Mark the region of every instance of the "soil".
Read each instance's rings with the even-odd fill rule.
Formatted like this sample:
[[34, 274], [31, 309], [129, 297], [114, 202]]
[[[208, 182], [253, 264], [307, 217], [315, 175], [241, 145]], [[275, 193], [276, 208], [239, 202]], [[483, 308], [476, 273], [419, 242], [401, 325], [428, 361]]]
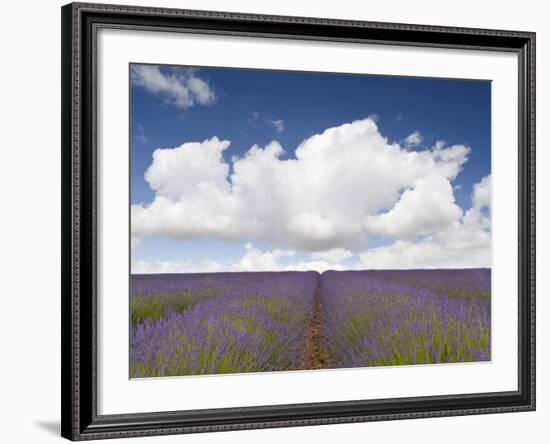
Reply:
[[314, 307], [313, 314], [305, 331], [305, 346], [302, 354], [300, 358], [298, 369], [304, 370], [317, 369], [335, 368], [337, 362], [330, 349], [328, 342], [323, 334], [322, 323], [320, 293], [318, 288], [314, 297]]

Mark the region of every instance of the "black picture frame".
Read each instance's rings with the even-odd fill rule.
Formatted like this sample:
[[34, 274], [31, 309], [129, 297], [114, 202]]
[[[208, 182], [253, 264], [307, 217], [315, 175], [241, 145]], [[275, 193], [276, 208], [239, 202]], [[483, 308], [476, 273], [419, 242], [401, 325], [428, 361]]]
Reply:
[[[62, 247], [62, 436], [72, 440], [96, 439], [261, 428], [340, 423], [523, 411], [535, 410], [535, 32], [526, 32], [294, 17], [275, 16], [79, 3], [62, 6], [61, 60], [62, 82]], [[96, 260], [97, 254], [96, 233], [97, 199], [95, 58], [96, 32], [100, 27], [199, 33], [383, 44], [514, 52], [518, 57], [519, 75], [519, 173], [518, 194], [519, 198], [518, 339], [518, 391], [336, 402], [111, 415], [97, 415], [96, 342]]]

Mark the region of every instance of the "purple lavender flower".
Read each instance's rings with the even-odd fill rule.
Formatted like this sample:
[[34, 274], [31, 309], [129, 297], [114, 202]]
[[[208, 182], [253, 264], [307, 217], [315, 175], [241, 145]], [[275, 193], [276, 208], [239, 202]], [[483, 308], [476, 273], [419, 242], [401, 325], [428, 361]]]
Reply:
[[[130, 374], [138, 377], [287, 370], [295, 368], [303, 344], [305, 328], [313, 310], [313, 296], [318, 287], [319, 275], [315, 272], [286, 272], [282, 273], [249, 273], [190, 275], [136, 276], [131, 297], [167, 300], [164, 312], [156, 318], [147, 316], [142, 320], [135, 316], [130, 338]], [[173, 305], [177, 306], [177, 297], [184, 289], [190, 293], [193, 303], [183, 310], [173, 310]], [[205, 288], [209, 289], [210, 293], [204, 293]]]
[[325, 272], [321, 276], [315, 272], [183, 274], [175, 275], [136, 275], [131, 278], [130, 316], [130, 376], [135, 377], [228, 373], [289, 370], [299, 368], [306, 343], [306, 333], [313, 315], [315, 294], [320, 288], [322, 336], [332, 355], [332, 367], [352, 367], [462, 362], [491, 360], [490, 340], [491, 274], [489, 269], [439, 270]]
[[341, 367], [423, 364], [490, 360], [490, 269], [470, 269], [466, 270], [357, 271], [339, 272], [331, 271], [323, 273], [320, 280], [324, 327], [324, 332]]

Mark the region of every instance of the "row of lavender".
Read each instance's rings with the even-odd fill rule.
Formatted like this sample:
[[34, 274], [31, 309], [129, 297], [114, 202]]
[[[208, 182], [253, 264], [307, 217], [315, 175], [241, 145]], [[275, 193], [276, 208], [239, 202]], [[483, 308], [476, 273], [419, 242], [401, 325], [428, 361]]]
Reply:
[[290, 370], [300, 368], [304, 351], [306, 331], [313, 315], [315, 294], [320, 289], [323, 332], [335, 365], [341, 367], [490, 360], [490, 270], [452, 270], [325, 272], [321, 276], [315, 272], [185, 274], [175, 275], [132, 275], [131, 288], [130, 376], [135, 377]]
[[385, 365], [400, 365], [478, 361], [490, 360], [490, 313], [491, 299], [490, 284], [491, 278], [489, 269], [459, 270], [366, 271], [327, 272], [322, 274], [320, 282], [324, 325], [324, 333], [330, 342], [332, 350], [340, 367], [359, 367]]
[[[150, 275], [132, 276], [131, 302], [130, 373], [132, 377], [233, 373], [294, 369], [303, 345], [303, 333], [307, 322], [313, 310], [313, 295], [319, 283], [319, 275], [315, 272], [297, 272], [267, 273], [229, 273], [194, 275]], [[150, 308], [154, 315], [144, 316]]]

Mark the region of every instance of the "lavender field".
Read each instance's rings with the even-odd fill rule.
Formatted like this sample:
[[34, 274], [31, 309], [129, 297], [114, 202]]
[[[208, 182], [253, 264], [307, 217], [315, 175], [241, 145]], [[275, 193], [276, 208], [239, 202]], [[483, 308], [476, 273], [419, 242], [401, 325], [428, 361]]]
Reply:
[[146, 377], [338, 368], [480, 361], [490, 360], [490, 269], [469, 269], [462, 270], [359, 271], [291, 272], [132, 275], [130, 301], [130, 378]]

